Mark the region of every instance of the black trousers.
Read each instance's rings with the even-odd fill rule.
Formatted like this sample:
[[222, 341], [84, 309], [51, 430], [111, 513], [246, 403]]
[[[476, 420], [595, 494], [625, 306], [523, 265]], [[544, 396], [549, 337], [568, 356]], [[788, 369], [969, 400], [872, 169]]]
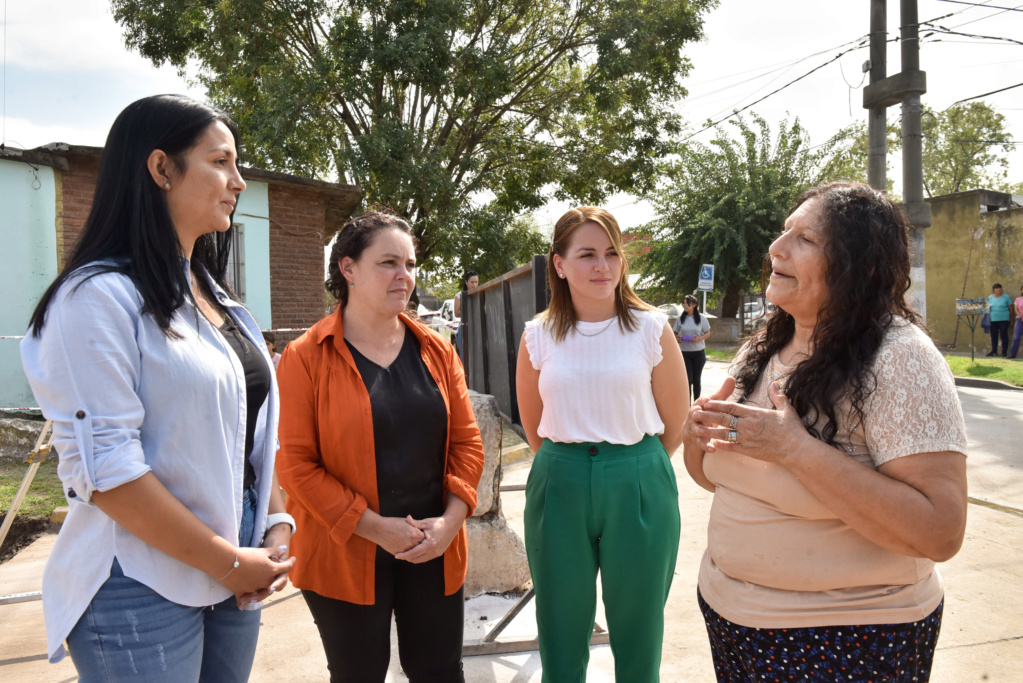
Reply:
[[1008, 332], [1009, 328], [1009, 321], [991, 321], [990, 328], [991, 345], [993, 354], [998, 354], [998, 340], [1001, 339], [1002, 347], [1002, 351], [1001, 355], [1006, 356], [1008, 352], [1009, 344]]
[[697, 351], [683, 351], [682, 353], [688, 378], [688, 382], [692, 385], [692, 394], [689, 400], [694, 401], [701, 396], [701, 375], [706, 362], [706, 353], [704, 349]]
[[443, 556], [420, 565], [400, 561], [378, 547], [375, 571], [375, 605], [360, 605], [325, 597], [308, 590], [302, 592], [319, 631], [327, 657], [331, 683], [384, 683], [390, 656], [390, 624], [393, 611], [397, 629], [400, 663], [411, 683], [464, 683], [461, 656], [463, 634], [464, 588], [449, 597], [444, 595]]

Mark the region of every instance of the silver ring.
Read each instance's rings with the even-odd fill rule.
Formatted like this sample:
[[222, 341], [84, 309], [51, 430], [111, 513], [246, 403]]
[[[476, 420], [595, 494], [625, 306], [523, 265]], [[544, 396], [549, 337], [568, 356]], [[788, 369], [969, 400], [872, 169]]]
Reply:
[[732, 444], [738, 443], [738, 438], [737, 431], [733, 430], [729, 430], [727, 437], [727, 441]]
[[736, 431], [739, 418], [735, 415], [732, 415], [729, 424], [729, 429]]

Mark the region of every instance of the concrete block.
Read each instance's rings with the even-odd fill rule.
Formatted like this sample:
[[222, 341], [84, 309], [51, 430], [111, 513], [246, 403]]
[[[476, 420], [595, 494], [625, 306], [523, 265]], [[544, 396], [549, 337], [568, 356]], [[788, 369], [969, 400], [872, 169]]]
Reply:
[[0, 460], [4, 460], [21, 462], [33, 449], [44, 424], [43, 422], [18, 418], [0, 418]]
[[531, 580], [523, 541], [500, 514], [493, 514], [486, 517], [475, 517], [467, 520], [468, 544], [468, 566], [464, 597], [469, 598], [486, 593], [502, 593], [521, 589]]
[[496, 397], [470, 391], [469, 393], [477, 423], [480, 429], [485, 455], [484, 470], [477, 490], [478, 502], [472, 517], [478, 517], [499, 511], [499, 490], [501, 478], [501, 466], [502, 421]]
[[52, 524], [63, 524], [69, 511], [69, 506], [62, 506], [54, 509], [49, 518], [49, 522]]

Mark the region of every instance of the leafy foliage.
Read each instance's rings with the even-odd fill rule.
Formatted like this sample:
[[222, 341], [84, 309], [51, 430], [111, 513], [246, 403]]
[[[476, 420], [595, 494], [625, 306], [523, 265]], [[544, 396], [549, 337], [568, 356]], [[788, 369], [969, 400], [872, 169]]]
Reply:
[[686, 93], [680, 83], [690, 66], [682, 47], [702, 37], [702, 16], [718, 0], [275, 0], [111, 0], [115, 18], [124, 27], [127, 44], [157, 64], [168, 62], [182, 69], [194, 59], [211, 100], [230, 111], [240, 123], [249, 159], [268, 168], [316, 177], [337, 178], [362, 186], [370, 202], [389, 206], [412, 222], [419, 242], [420, 260], [426, 269], [443, 270], [439, 261], [458, 257], [463, 266], [474, 265], [474, 245], [514, 254], [532, 243], [512, 216], [542, 206], [550, 196], [594, 203], [619, 190], [638, 193], [651, 189], [669, 137], [681, 129], [673, 104]]
[[[832, 152], [821, 173], [821, 182], [842, 181], [868, 183], [867, 171], [869, 148], [868, 130], [865, 122], [857, 122], [840, 130], [831, 140]], [[901, 146], [899, 126], [888, 126], [887, 137], [888, 150], [895, 150]], [[895, 201], [900, 201], [894, 191], [894, 182], [890, 160], [886, 159], [886, 179], [887, 193]]]
[[1008, 166], [1007, 153], [1013, 151], [1012, 136], [1005, 130], [1004, 117], [982, 101], [975, 101], [936, 113], [925, 106], [922, 124], [924, 138], [923, 155], [924, 187], [927, 197], [998, 186], [1006, 181]]
[[709, 145], [694, 143], [680, 147], [677, 159], [664, 168], [668, 182], [651, 195], [658, 217], [646, 227], [655, 237], [655, 244], [646, 261], [646, 271], [658, 277], [659, 287], [677, 300], [697, 287], [701, 263], [715, 263], [715, 286], [724, 293], [722, 315], [727, 317], [736, 314], [741, 290], [759, 288], [763, 259], [772, 240], [776, 237], [795, 198], [804, 189], [818, 182], [834, 143], [827, 143], [811, 151], [807, 134], [797, 120], [790, 125], [784, 120], [773, 138], [768, 123], [754, 113], [751, 123], [741, 118], [731, 120], [739, 135], [732, 139], [721, 127]]
[[[1011, 136], [1005, 128], [1004, 117], [981, 100], [939, 112], [925, 106], [922, 118], [923, 140], [922, 154], [924, 187], [927, 196], [935, 196], [974, 189], [999, 188], [1011, 189], [1007, 181], [1008, 163], [1007, 153], [1014, 149]], [[867, 180], [867, 126], [858, 122], [842, 130], [835, 137], [840, 143], [823, 176], [829, 180]], [[888, 128], [888, 151], [893, 152], [901, 150], [901, 126], [896, 123]], [[889, 165], [888, 190], [892, 191], [892, 173]]]

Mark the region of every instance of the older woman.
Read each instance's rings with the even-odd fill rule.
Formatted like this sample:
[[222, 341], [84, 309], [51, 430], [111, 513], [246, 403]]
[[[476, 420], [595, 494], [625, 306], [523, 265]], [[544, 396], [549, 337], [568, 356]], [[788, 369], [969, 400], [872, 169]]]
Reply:
[[462, 681], [463, 586], [467, 567], [466, 519], [476, 506], [476, 489], [483, 470], [483, 450], [461, 366], [450, 343], [404, 313], [414, 287], [415, 249], [409, 224], [397, 216], [369, 211], [343, 226], [332, 249], [327, 287], [341, 305], [285, 349], [278, 370], [282, 398], [280, 476], [288, 495], [287, 507], [299, 522], [292, 548], [301, 568], [294, 576], [319, 629], [333, 682], [384, 682], [389, 662], [391, 617], [395, 615], [401, 664], [411, 683], [457, 683]]
[[963, 541], [967, 505], [964, 419], [949, 370], [906, 301], [910, 269], [907, 223], [889, 199], [864, 185], [831, 184], [803, 193], [769, 252], [771, 272], [767, 296], [780, 310], [740, 353], [722, 391], [693, 405], [684, 428], [685, 465], [695, 482], [715, 493], [699, 580], [699, 602], [705, 618], [719, 681], [806, 680], [928, 680], [941, 619], [944, 589], [934, 563], [953, 557]]

